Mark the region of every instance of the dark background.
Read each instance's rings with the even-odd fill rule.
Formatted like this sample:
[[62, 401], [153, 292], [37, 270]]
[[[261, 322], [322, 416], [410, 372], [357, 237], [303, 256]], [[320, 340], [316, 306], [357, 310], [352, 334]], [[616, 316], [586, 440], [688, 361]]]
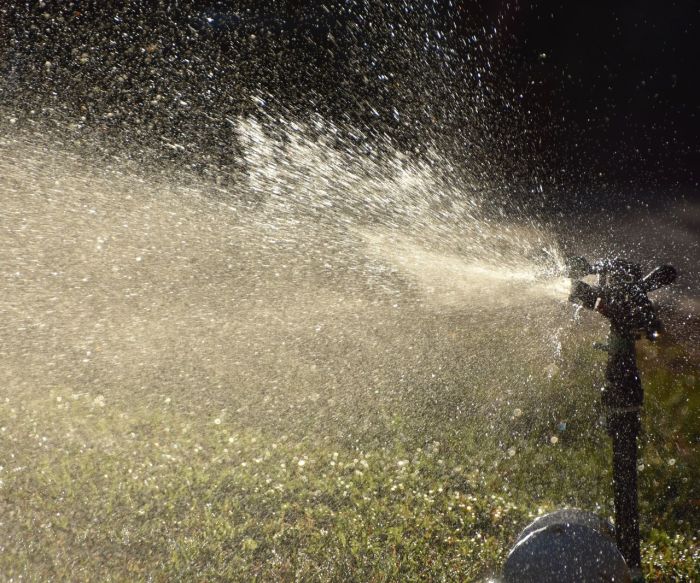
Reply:
[[[382, 135], [420, 156], [431, 146], [454, 160], [468, 178], [484, 182], [521, 206], [560, 210], [658, 204], [677, 197], [698, 201], [700, 158], [698, 55], [700, 18], [697, 0], [605, 2], [424, 1], [378, 3], [352, 0], [320, 2], [11, 2], [0, 8], [3, 23], [0, 47], [0, 99], [22, 125], [51, 122], [69, 130], [64, 139], [80, 142], [97, 135], [146, 165], [171, 161], [207, 175], [233, 164], [234, 132], [230, 119], [250, 113], [305, 118], [316, 112], [341, 125], [362, 130], [348, 133], [359, 144], [382, 143]], [[184, 151], [171, 148], [173, 143], [186, 145]]]
[[509, 19], [512, 43], [507, 50], [513, 53], [516, 66], [513, 73], [518, 85], [525, 86], [530, 81], [532, 89], [527, 107], [537, 111], [542, 106], [556, 123], [556, 140], [548, 142], [560, 168], [573, 168], [594, 183], [596, 171], [612, 191], [643, 194], [648, 198], [663, 197], [665, 192], [685, 190], [697, 192], [700, 163], [698, 140], [700, 133], [700, 85], [698, 68], [700, 53], [700, 4], [692, 1], [669, 1], [637, 0], [624, 2], [540, 2], [523, 9]]

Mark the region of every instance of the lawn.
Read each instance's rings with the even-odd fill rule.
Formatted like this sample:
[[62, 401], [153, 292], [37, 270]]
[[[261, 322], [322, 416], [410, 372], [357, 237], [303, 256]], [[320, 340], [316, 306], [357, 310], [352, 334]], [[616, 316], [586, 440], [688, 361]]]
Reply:
[[[120, 391], [73, 391], [71, 387], [33, 388], [7, 395], [0, 403], [0, 571], [6, 581], [479, 581], [496, 574], [519, 531], [534, 517], [555, 507], [574, 505], [611, 515], [609, 443], [584, 395], [575, 396], [575, 385], [596, 383], [597, 367], [584, 374], [580, 364], [601, 358], [587, 350], [569, 357], [581, 375], [572, 380], [572, 370], [559, 370], [549, 382], [567, 396], [508, 408], [501, 400], [495, 409], [462, 414], [459, 398], [421, 401], [414, 392], [409, 398], [364, 403], [361, 424], [348, 403], [329, 403], [316, 396], [285, 404], [286, 414], [265, 420], [265, 407], [226, 407], [226, 399], [198, 400], [191, 395]], [[641, 362], [648, 391], [640, 477], [644, 569], [650, 581], [693, 581], [698, 579], [698, 465], [694, 450], [697, 437], [698, 375], [673, 345], [645, 352]]]

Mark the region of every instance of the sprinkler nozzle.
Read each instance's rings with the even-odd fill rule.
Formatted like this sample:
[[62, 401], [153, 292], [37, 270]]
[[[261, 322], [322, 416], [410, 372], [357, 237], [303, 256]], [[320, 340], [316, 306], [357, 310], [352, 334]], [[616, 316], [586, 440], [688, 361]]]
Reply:
[[580, 305], [588, 309], [594, 310], [599, 296], [595, 288], [581, 281], [574, 281], [572, 284], [569, 300], [572, 303]]
[[[656, 340], [663, 328], [661, 323], [657, 317], [655, 308], [647, 294], [673, 282], [677, 275], [676, 269], [669, 265], [661, 265], [642, 278], [642, 268], [637, 264], [620, 258], [602, 259], [590, 265], [583, 257], [573, 257], [567, 261], [567, 267], [573, 279], [569, 301], [600, 313], [610, 320], [612, 328], [622, 336], [632, 338], [641, 334], [652, 340]], [[576, 278], [595, 273], [598, 277], [597, 285], [590, 285]]]

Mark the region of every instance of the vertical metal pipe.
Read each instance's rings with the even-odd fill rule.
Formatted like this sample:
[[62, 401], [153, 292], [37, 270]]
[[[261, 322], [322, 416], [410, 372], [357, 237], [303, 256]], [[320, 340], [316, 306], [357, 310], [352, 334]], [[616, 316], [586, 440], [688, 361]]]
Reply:
[[613, 449], [613, 477], [616, 532], [616, 543], [630, 570], [639, 572], [641, 565], [638, 501], [637, 470], [637, 437], [639, 430], [639, 417], [637, 413], [625, 413], [620, 415], [614, 420], [610, 429]]
[[637, 440], [641, 427], [640, 412], [643, 400], [643, 392], [636, 361], [635, 337], [626, 330], [621, 330], [616, 326], [612, 326], [609, 338], [605, 388], [603, 392], [602, 401], [606, 414], [607, 431], [612, 439], [613, 459], [613, 479], [615, 514], [616, 541], [619, 549], [631, 571], [639, 577], [641, 573], [641, 561], [638, 504], [637, 463]]

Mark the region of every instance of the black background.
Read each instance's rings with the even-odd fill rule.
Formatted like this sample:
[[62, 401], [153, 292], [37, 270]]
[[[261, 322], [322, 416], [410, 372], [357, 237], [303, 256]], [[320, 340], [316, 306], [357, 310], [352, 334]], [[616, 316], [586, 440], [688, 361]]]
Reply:
[[[513, 32], [511, 50], [521, 66], [513, 71], [521, 87], [534, 80], [530, 106], [535, 109], [542, 103], [553, 118], [560, 120], [556, 151], [561, 164], [596, 169], [612, 184], [627, 189], [653, 189], [656, 196], [663, 196], [663, 190], [698, 187], [700, 86], [699, 76], [700, 40], [698, 27], [700, 7], [697, 2], [639, 0], [626, 2], [541, 2], [512, 14], [509, 24]], [[547, 55], [537, 64], [537, 55]]]
[[226, 164], [232, 129], [223, 121], [260, 107], [252, 97], [264, 95], [270, 107], [280, 106], [304, 117], [313, 112], [363, 129], [362, 141], [386, 134], [405, 148], [417, 150], [434, 143], [455, 159], [469, 159], [470, 173], [483, 177], [524, 203], [539, 187], [538, 205], [558, 208], [662, 202], [679, 196], [698, 199], [700, 84], [698, 80], [699, 10], [696, 0], [606, 2], [498, 1], [367, 2], [351, 0], [326, 2], [15, 2], [2, 7], [1, 98], [24, 118], [79, 120], [72, 138], [78, 141], [94, 133], [128, 146], [144, 158], [183, 156], [160, 146], [164, 143], [186, 142], [188, 166], [206, 172]]

